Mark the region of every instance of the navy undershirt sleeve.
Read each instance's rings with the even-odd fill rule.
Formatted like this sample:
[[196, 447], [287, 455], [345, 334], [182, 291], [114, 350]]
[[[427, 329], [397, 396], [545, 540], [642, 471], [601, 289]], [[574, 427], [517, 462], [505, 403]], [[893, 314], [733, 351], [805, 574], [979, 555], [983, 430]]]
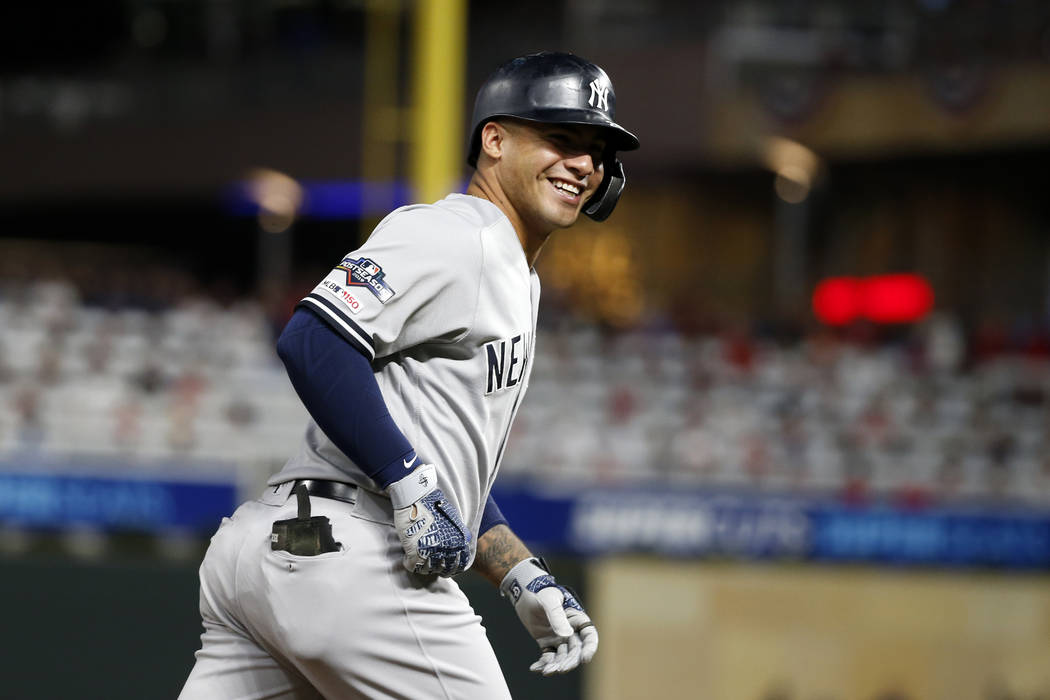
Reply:
[[292, 384], [306, 408], [327, 437], [382, 488], [406, 476], [405, 461], [411, 463], [416, 456], [412, 447], [391, 417], [377, 382], [369, 359], [345, 340], [316, 314], [301, 307], [294, 314], [277, 341], [277, 351], [285, 366]]
[[491, 494], [489, 494], [482, 516], [480, 527], [478, 535], [479, 537], [494, 526], [501, 524], [505, 525], [509, 527], [509, 525]]

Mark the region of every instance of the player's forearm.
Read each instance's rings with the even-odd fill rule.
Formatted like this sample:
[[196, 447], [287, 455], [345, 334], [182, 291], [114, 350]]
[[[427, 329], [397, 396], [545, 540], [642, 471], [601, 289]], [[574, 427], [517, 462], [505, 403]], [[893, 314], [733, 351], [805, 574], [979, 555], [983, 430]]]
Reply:
[[498, 524], [487, 530], [479, 537], [473, 569], [498, 587], [507, 573], [518, 563], [533, 555], [520, 539], [505, 524]]

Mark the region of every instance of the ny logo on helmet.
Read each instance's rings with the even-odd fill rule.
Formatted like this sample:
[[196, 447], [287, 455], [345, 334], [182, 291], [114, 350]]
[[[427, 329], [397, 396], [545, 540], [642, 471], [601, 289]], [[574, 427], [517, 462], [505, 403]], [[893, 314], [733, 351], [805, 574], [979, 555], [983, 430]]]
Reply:
[[[590, 91], [590, 95], [588, 100], [588, 104], [593, 107], [597, 106], [600, 110], [609, 111], [608, 98], [609, 87], [600, 85], [599, 79], [594, 79], [589, 83]], [[594, 104], [597, 98], [597, 105]]]

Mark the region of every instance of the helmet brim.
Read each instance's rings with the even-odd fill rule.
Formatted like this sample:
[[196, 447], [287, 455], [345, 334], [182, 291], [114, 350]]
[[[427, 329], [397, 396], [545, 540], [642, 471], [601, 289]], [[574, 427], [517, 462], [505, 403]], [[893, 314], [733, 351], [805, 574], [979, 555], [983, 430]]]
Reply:
[[470, 152], [467, 161], [472, 167], [476, 167], [477, 158], [480, 154], [480, 132], [487, 122], [500, 118], [509, 118], [544, 124], [564, 124], [596, 127], [601, 129], [606, 138], [606, 146], [608, 151], [614, 152], [636, 150], [640, 145], [638, 138], [628, 130], [609, 119], [600, 117], [592, 111], [560, 108], [556, 109], [539, 109], [524, 111], [512, 114], [491, 114], [481, 120], [472, 135]]
[[614, 151], [626, 151], [639, 149], [640, 143], [638, 138], [626, 129], [608, 118], [602, 118], [593, 111], [558, 108], [559, 109], [539, 109], [515, 114], [497, 115], [517, 118], [535, 122], [555, 124], [569, 124], [600, 127], [606, 134], [608, 144]]

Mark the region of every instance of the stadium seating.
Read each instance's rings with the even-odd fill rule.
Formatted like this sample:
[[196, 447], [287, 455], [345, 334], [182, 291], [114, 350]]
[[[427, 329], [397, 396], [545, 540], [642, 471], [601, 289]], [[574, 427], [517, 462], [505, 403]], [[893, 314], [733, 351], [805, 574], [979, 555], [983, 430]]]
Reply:
[[[567, 484], [663, 483], [777, 491], [834, 492], [852, 498], [892, 497], [918, 506], [933, 499], [996, 499], [1050, 503], [1050, 460], [1046, 459], [1050, 362], [1010, 355], [989, 359], [964, 372], [916, 367], [915, 357], [897, 345], [855, 345], [820, 337], [789, 346], [757, 341], [742, 364], [721, 336], [684, 337], [672, 332], [602, 334], [592, 327], [540, 331], [528, 399], [522, 405], [505, 454], [501, 479]], [[51, 281], [0, 299], [0, 463], [28, 454], [132, 463], [228, 461], [269, 473], [295, 450], [307, 418], [273, 350], [272, 326], [259, 306], [245, 300], [232, 309], [201, 299], [165, 311], [105, 310], [82, 305], [71, 285]]]

